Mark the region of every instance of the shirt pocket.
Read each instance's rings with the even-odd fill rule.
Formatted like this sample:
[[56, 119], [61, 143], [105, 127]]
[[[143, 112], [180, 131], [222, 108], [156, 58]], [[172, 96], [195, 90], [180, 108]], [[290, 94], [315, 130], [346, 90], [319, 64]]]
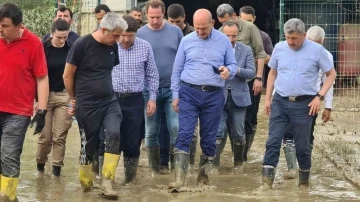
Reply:
[[314, 75], [315, 73], [317, 76], [319, 69], [317, 62], [317, 59], [314, 57], [300, 57], [297, 66], [297, 71], [300, 73], [304, 73], [308, 74], [309, 73]]

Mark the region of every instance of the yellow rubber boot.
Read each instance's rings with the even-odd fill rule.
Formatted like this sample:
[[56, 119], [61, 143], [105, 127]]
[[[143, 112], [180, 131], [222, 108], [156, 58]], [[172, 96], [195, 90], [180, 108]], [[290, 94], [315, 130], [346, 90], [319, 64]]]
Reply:
[[6, 197], [4, 198], [11, 201], [15, 201], [16, 197], [16, 193], [18, 184], [18, 178], [10, 178], [2, 176], [1, 177], [1, 196]]
[[103, 197], [111, 199], [118, 199], [118, 196], [116, 192], [113, 188], [112, 185], [112, 181], [114, 181], [115, 177], [116, 168], [117, 168], [120, 157], [120, 155], [115, 154], [105, 153], [104, 156], [104, 162], [102, 172], [102, 177], [101, 188]]
[[88, 192], [92, 190], [93, 186], [93, 179], [92, 166], [91, 164], [89, 165], [80, 165], [79, 170], [79, 176], [81, 187], [82, 185], [83, 192]]

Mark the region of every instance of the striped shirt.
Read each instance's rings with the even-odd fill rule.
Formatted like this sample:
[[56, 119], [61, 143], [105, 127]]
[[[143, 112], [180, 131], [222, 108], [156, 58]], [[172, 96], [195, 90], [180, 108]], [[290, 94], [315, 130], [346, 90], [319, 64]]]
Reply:
[[133, 45], [128, 49], [124, 49], [118, 42], [118, 52], [120, 64], [113, 68], [112, 74], [112, 78], [113, 88], [115, 92], [120, 93], [130, 93], [141, 92], [145, 88], [149, 91], [151, 100], [156, 100], [156, 96], [158, 91], [159, 83], [159, 75], [154, 58], [153, 52], [151, 47], [149, 43], [137, 37], [136, 38]]

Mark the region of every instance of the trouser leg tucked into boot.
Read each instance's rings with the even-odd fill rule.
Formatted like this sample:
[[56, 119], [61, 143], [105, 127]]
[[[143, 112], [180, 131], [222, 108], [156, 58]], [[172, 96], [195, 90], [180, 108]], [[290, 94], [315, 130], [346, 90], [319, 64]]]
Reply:
[[125, 180], [125, 184], [128, 184], [133, 182], [134, 179], [135, 181], [138, 166], [139, 162], [139, 158], [134, 158], [124, 157], [124, 164]]
[[160, 146], [149, 146], [146, 148], [148, 157], [149, 165], [153, 174], [159, 174], [160, 172]]
[[199, 171], [197, 179], [197, 184], [200, 185], [204, 185], [209, 183], [209, 177], [212, 167], [212, 165], [214, 161], [214, 157], [208, 157], [204, 155], [201, 155], [200, 158]]
[[246, 142], [243, 140], [244, 141], [239, 140], [235, 140], [233, 144], [234, 152], [234, 168], [237, 169], [242, 167], [244, 159], [243, 160], [243, 155], [245, 150], [245, 146]]
[[[218, 169], [220, 165], [220, 157], [224, 148], [226, 139], [217, 139], [216, 142], [216, 155], [213, 162], [214, 168], [213, 166], [214, 171], [218, 171]], [[201, 164], [201, 160], [200, 158], [200, 162]], [[199, 167], [200, 169], [200, 164]]]
[[266, 165], [264, 167], [263, 165], [262, 174], [262, 184], [264, 189], [269, 189], [269, 188], [271, 189], [272, 188], [275, 176], [275, 167]]
[[79, 173], [80, 183], [82, 187], [83, 192], [87, 192], [92, 191], [93, 186], [93, 182], [92, 165], [90, 164], [88, 165], [80, 165], [79, 168]]
[[16, 201], [16, 195], [18, 183], [18, 178], [11, 178], [2, 176], [1, 179], [1, 196], [4, 197], [5, 201]]
[[189, 154], [183, 151], [175, 149], [174, 154], [175, 166], [174, 164], [175, 178], [175, 182], [169, 184], [169, 192], [172, 193], [180, 192], [180, 189], [183, 185], [184, 187], [189, 161]]
[[284, 178], [286, 180], [291, 179], [295, 179], [296, 177], [297, 163], [296, 154], [296, 150], [294, 146], [290, 146], [286, 144], [284, 146], [284, 151], [287, 164], [288, 171], [285, 173]]
[[101, 194], [106, 198], [112, 199], [116, 199], [119, 197], [118, 196], [115, 190], [113, 189], [112, 184], [115, 178], [115, 174], [116, 170], [120, 157], [120, 155], [115, 154], [105, 153], [104, 156], [104, 162], [102, 172], [101, 188], [102, 192]]
[[309, 182], [310, 170], [303, 170], [299, 169], [299, 186], [309, 187], [307, 186], [309, 186]]

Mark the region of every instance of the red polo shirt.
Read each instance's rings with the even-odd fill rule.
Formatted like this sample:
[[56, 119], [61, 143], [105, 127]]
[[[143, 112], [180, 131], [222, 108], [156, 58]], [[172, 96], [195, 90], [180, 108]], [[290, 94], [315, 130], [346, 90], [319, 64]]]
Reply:
[[47, 66], [43, 47], [40, 39], [35, 35], [26, 29], [25, 28], [22, 36], [9, 44], [4, 40], [0, 38], [0, 112], [6, 112], [19, 115], [28, 116], [32, 116], [33, 110], [34, 99], [36, 91], [36, 78], [46, 76], [47, 74]]

